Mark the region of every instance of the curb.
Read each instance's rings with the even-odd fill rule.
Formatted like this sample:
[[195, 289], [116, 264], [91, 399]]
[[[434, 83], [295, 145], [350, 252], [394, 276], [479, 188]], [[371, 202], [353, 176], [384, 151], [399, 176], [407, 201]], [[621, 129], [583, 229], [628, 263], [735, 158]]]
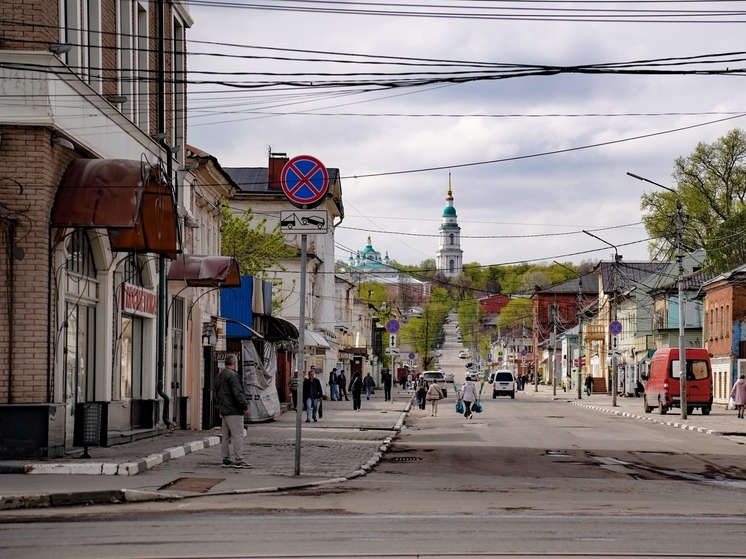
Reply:
[[567, 403], [581, 407], [613, 414], [619, 416], [628, 418], [645, 420], [662, 425], [670, 426], [676, 428], [718, 436], [722, 436], [723, 433], [719, 431], [677, 422], [659, 420], [654, 418], [633, 413], [616, 410], [611, 410], [605, 407], [589, 405], [572, 401]]
[[[295, 491], [348, 481], [365, 475], [377, 465], [400, 431], [412, 405], [411, 399], [401, 414], [395, 425], [370, 459], [358, 469], [345, 476], [281, 487], [267, 487], [236, 490], [203, 494], [167, 494], [137, 490], [113, 490], [82, 492], [8, 496], [0, 496], [0, 511], [10, 510], [67, 506], [103, 504], [120, 504], [129, 502], [170, 501], [202, 497]], [[162, 463], [220, 443], [220, 437], [215, 436], [159, 452], [132, 463], [114, 464], [52, 464], [30, 465], [23, 467], [24, 472], [16, 471], [12, 473], [44, 474], [131, 475], [135, 475]]]
[[119, 464], [115, 463], [79, 463], [29, 464], [15, 468], [5, 473], [22, 473], [38, 475], [52, 474], [83, 475], [122, 475], [129, 476], [138, 474], [170, 460], [178, 458], [194, 452], [220, 444], [220, 436], [211, 436], [204, 439], [187, 443], [181, 446], [173, 447], [146, 457], [137, 461]]

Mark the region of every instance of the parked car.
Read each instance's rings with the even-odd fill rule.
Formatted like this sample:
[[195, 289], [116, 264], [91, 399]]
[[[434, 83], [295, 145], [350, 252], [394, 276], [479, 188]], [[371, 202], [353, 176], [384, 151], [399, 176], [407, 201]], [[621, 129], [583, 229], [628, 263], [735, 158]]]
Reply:
[[[660, 348], [652, 356], [649, 372], [641, 377], [646, 380], [643, 399], [645, 413], [650, 413], [657, 407], [660, 414], [665, 414], [671, 407], [681, 407], [680, 397], [679, 352], [678, 348]], [[708, 415], [711, 411], [713, 399], [713, 381], [710, 360], [708, 350], [701, 348], [687, 348], [685, 353], [686, 357], [686, 387], [687, 413], [691, 414], [695, 408], [700, 408], [703, 415]]]
[[426, 371], [422, 373], [422, 378], [427, 382], [428, 387], [433, 380], [437, 380], [443, 394], [443, 398], [447, 398], [446, 380], [443, 372], [439, 371]]
[[466, 359], [466, 352], [464, 350], [460, 350], [462, 351], [459, 351], [458, 357], [462, 359]]
[[454, 378], [454, 374], [450, 372], [443, 371], [445, 382], [450, 383], [454, 383], [455, 379]]
[[515, 398], [516, 386], [516, 380], [511, 370], [499, 370], [494, 373], [493, 388], [493, 400], [498, 396], [510, 396], [512, 400]]

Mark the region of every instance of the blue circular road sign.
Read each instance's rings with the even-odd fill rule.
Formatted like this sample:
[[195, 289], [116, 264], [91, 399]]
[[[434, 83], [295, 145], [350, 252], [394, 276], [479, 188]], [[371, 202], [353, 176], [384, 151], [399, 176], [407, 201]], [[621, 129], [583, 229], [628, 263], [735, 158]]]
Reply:
[[623, 327], [621, 322], [617, 320], [611, 321], [608, 328], [610, 333], [614, 335], [619, 335], [622, 331]]
[[312, 208], [320, 204], [327, 193], [329, 182], [328, 172], [325, 166], [317, 159], [311, 156], [304, 155], [292, 158], [284, 166], [281, 173], [281, 185], [284, 192], [291, 203], [298, 207]]
[[388, 320], [385, 326], [386, 330], [391, 334], [395, 334], [399, 331], [400, 327], [400, 323], [395, 319], [392, 319]]

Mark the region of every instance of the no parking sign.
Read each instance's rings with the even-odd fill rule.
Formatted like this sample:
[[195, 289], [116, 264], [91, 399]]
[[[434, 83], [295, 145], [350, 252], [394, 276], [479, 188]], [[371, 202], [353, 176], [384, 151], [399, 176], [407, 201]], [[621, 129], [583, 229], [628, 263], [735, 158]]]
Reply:
[[292, 158], [284, 166], [281, 173], [281, 185], [284, 192], [291, 203], [297, 207], [314, 208], [322, 202], [327, 192], [329, 180], [327, 169], [319, 160], [312, 156], [305, 155]]

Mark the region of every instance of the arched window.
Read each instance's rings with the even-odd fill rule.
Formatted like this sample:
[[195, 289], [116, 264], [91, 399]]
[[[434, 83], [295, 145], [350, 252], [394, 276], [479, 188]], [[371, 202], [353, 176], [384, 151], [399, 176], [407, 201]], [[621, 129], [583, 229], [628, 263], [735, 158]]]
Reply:
[[450, 234], [449, 237], [451, 246], [452, 245], [454, 244], [454, 234]]
[[129, 253], [123, 263], [123, 268], [124, 282], [132, 285], [143, 286], [142, 271], [142, 265], [137, 257], [134, 253]]
[[449, 273], [454, 273], [455, 269], [455, 264], [454, 260], [449, 260]]
[[82, 229], [75, 229], [70, 236], [67, 243], [67, 249], [68, 257], [66, 263], [66, 268], [69, 272], [73, 272], [83, 276], [92, 277], [96, 277], [96, 270], [90, 240], [87, 232]]

